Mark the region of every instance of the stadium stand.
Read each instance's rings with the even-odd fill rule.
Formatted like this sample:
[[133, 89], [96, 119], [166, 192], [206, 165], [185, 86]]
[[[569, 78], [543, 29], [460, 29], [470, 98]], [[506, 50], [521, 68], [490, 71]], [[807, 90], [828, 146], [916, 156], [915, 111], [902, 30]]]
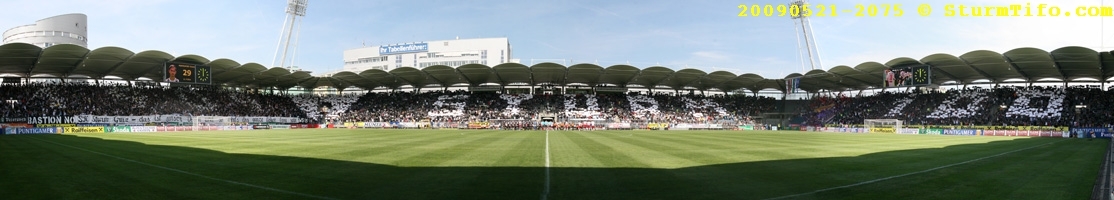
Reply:
[[[356, 101], [361, 96], [348, 94], [344, 95], [298, 95], [290, 96], [291, 100], [297, 104], [299, 109], [304, 112], [307, 117], [321, 122], [324, 116], [338, 116], [347, 112], [350, 105]], [[321, 108], [323, 107], [329, 108], [323, 117]]]
[[0, 86], [0, 98], [7, 100], [9, 105], [0, 107], [0, 114], [6, 118], [16, 118], [34, 116], [106, 115], [119, 116], [164, 115], [168, 114], [222, 116], [261, 116], [284, 117], [305, 117], [306, 112], [301, 112], [290, 98], [280, 95], [260, 94], [220, 89], [213, 87], [139, 87], [123, 85], [93, 85], [82, 83], [37, 83], [33, 84], [11, 85]]
[[547, 95], [515, 94], [498, 94], [491, 92], [476, 92], [468, 93], [463, 91], [439, 92], [422, 93], [367, 93], [351, 106], [353, 111], [342, 117], [340, 121], [384, 121], [415, 122], [425, 120], [436, 122], [503, 121], [518, 121], [534, 119], [545, 113], [554, 113], [556, 121], [598, 120], [608, 122], [636, 122], [688, 123], [735, 120], [749, 118], [743, 115], [756, 115], [773, 110], [774, 99], [744, 96], [726, 96], [722, 95], [706, 97], [692, 95], [686, 96], [626, 94], [618, 93]]
[[1110, 98], [1114, 93], [1094, 86], [1030, 86], [1026, 87], [1006, 86], [994, 88], [984, 88], [954, 89], [943, 92], [933, 91], [920, 93], [914, 92], [884, 92], [869, 96], [853, 97], [821, 97], [810, 100], [809, 109], [801, 111], [810, 126], [861, 124], [864, 119], [901, 119], [916, 125], [971, 125], [994, 126], [1111, 126], [1110, 117], [1105, 114], [1113, 102]]
[[[0, 73], [5, 75], [0, 95], [9, 105], [0, 108], [5, 123], [22, 117], [87, 115], [124, 116], [175, 114], [216, 116], [299, 117], [321, 122], [328, 116], [342, 122], [473, 122], [537, 120], [544, 117], [559, 121], [586, 121], [656, 123], [718, 122], [795, 124], [802, 126], [856, 125], [867, 119], [900, 119], [912, 125], [1057, 126], [1089, 127], [1110, 126], [1111, 117], [1106, 114], [1114, 103], [1108, 88], [1092, 86], [1061, 86], [1020, 87], [996, 85], [1076, 82], [1080, 80], [1096, 85], [1114, 78], [1114, 55], [1079, 46], [1063, 47], [1049, 51], [1033, 48], [1017, 48], [1000, 53], [981, 50], [958, 55], [935, 54], [919, 59], [901, 57], [885, 62], [865, 62], [855, 66], [841, 66], [778, 77], [763, 77], [757, 74], [670, 68], [658, 66], [642, 68], [626, 65], [601, 66], [587, 63], [564, 66], [556, 63], [480, 65], [436, 66], [423, 68], [401, 67], [387, 71], [374, 69], [357, 72], [344, 71], [324, 76], [312, 76], [309, 72], [267, 67], [256, 63], [241, 63], [227, 59], [210, 59], [196, 55], [175, 56], [156, 50], [137, 52], [115, 47], [93, 49], [72, 45], [58, 45], [42, 48], [27, 43], [0, 44]], [[864, 96], [829, 95], [884, 88], [885, 71], [916, 65], [931, 72], [924, 79], [928, 87], [963, 88], [946, 91], [920, 92], [890, 90]], [[166, 82], [163, 72], [168, 62], [208, 67], [211, 79], [188, 87]], [[309, 96], [285, 95], [294, 91], [312, 91], [324, 87], [337, 91], [350, 91], [348, 96]], [[76, 83], [111, 79], [128, 85]], [[68, 83], [41, 83], [42, 79], [57, 80], [82, 77]], [[474, 91], [427, 91], [432, 88], [467, 88]], [[281, 95], [265, 94], [258, 91], [278, 91]], [[321, 113], [320, 107], [329, 107], [329, 113]], [[580, 90], [565, 95], [563, 89]], [[798, 100], [787, 96], [808, 96]], [[991, 88], [965, 87], [995, 85]], [[763, 96], [778, 96], [781, 100]]]
[[[509, 120], [519, 123], [552, 113], [556, 122], [582, 121], [657, 123], [722, 123], [731, 125], [755, 123], [750, 119], [778, 109], [778, 101], [772, 98], [741, 95], [710, 95], [651, 93], [639, 92], [553, 95], [547, 94], [503, 94], [495, 92], [437, 91], [419, 93], [405, 92], [378, 92], [338, 95], [275, 95], [202, 86], [186, 87], [132, 86], [116, 84], [99, 85], [72, 83], [7, 84], [0, 87], [0, 98], [7, 100], [9, 106], [0, 106], [0, 117], [9, 118], [40, 116], [98, 115], [121, 116], [166, 115], [303, 117], [315, 122], [448, 122], [459, 123]], [[798, 111], [807, 126], [858, 125], [865, 119], [901, 119], [910, 125], [1013, 126], [1069, 126], [1098, 127], [1109, 126], [1111, 119], [1106, 110], [1114, 109], [1114, 93], [1095, 86], [1031, 86], [1027, 87], [1003, 86], [994, 88], [972, 88], [922, 92], [883, 92], [867, 96], [818, 96], [809, 100], [806, 107]], [[327, 107], [332, 119], [323, 118], [320, 107]]]
[[[514, 129], [532, 129], [538, 126], [596, 128], [612, 123], [651, 124], [717, 124], [728, 127], [750, 124], [762, 125], [751, 119], [779, 109], [777, 99], [742, 95], [709, 95], [650, 93], [643, 92], [551, 95], [505, 94], [494, 92], [436, 91], [419, 93], [405, 92], [373, 92], [360, 95], [275, 95], [210, 87], [159, 87], [73, 83], [36, 83], [32, 84], [12, 84], [0, 86], [0, 98], [8, 99], [9, 106], [0, 107], [0, 117], [8, 118], [85, 115], [132, 116], [157, 115], [256, 116], [297, 117], [309, 119], [309, 123], [380, 122], [405, 123], [421, 122], [440, 123], [439, 127], [463, 127], [472, 122], [492, 122], [494, 127]], [[864, 119], [900, 119], [912, 126], [981, 126], [1104, 127], [1110, 125], [1110, 117], [1103, 111], [1111, 108], [1113, 94], [1095, 86], [1074, 86], [1070, 87], [1011, 87], [955, 89], [946, 91], [912, 92], [883, 92], [867, 96], [816, 96], [798, 113], [806, 119], [801, 126], [860, 126]], [[538, 119], [551, 115], [555, 123], [537, 124]], [[320, 107], [327, 107], [329, 112], [322, 114]]]

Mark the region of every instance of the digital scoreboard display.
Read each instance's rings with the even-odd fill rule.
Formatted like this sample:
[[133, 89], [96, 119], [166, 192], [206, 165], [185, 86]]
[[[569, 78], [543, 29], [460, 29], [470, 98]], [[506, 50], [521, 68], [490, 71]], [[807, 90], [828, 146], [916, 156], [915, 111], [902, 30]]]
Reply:
[[932, 72], [931, 67], [927, 65], [913, 65], [915, 66], [897, 67], [884, 70], [883, 73], [884, 87], [907, 87], [924, 86], [932, 84], [931, 82]]
[[211, 81], [212, 74], [209, 66], [181, 63], [166, 63], [163, 70], [164, 76], [164, 82], [171, 83], [200, 84], [211, 84], [212, 80]]

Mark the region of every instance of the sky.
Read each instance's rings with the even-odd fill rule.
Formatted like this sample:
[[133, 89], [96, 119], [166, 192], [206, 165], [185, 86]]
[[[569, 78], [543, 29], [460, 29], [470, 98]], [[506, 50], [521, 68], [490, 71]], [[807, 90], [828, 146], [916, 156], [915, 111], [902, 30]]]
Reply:
[[[300, 34], [295, 65], [318, 74], [340, 70], [343, 65], [342, 52], [348, 49], [389, 44], [461, 38], [507, 37], [512, 45], [513, 57], [528, 65], [538, 62], [593, 63], [603, 66], [627, 64], [641, 68], [663, 66], [676, 69], [695, 68], [707, 71], [723, 70], [737, 74], [752, 73], [769, 78], [781, 78], [791, 73], [804, 73], [810, 69], [801, 64], [798, 51], [798, 32], [791, 17], [739, 16], [739, 5], [777, 6], [788, 1], [747, 0], [737, 1], [677, 0], [613, 1], [550, 0], [529, 1], [466, 0], [462, 1], [422, 1], [310, 0]], [[837, 16], [810, 17], [823, 70], [842, 65], [853, 66], [870, 61], [884, 63], [897, 57], [922, 58], [939, 52], [957, 56], [977, 49], [1002, 53], [1016, 48], [1033, 47], [1048, 51], [1067, 46], [1080, 46], [1110, 52], [1114, 43], [1114, 17], [1081, 17], [1073, 15], [1077, 6], [1114, 6], [1114, 0], [1063, 0], [1059, 1], [985, 0], [923, 1], [836, 0], [810, 2], [838, 8]], [[70, 13], [88, 14], [89, 49], [113, 46], [135, 51], [158, 50], [177, 56], [189, 54], [199, 55], [211, 59], [226, 58], [243, 63], [272, 64], [285, 17], [286, 0], [64, 0], [3, 0], [0, 4], [6, 10], [0, 13], [0, 29], [35, 23], [39, 19]], [[971, 6], [1026, 6], [1035, 16], [1040, 4], [1056, 7], [1073, 16], [944, 17], [947, 4]], [[881, 9], [875, 17], [856, 17], [857, 5], [873, 5]], [[903, 16], [884, 16], [883, 10], [894, 10], [892, 4], [901, 4]], [[926, 17], [917, 12], [921, 4], [933, 10]], [[884, 9], [881, 4], [891, 4], [890, 9]]]

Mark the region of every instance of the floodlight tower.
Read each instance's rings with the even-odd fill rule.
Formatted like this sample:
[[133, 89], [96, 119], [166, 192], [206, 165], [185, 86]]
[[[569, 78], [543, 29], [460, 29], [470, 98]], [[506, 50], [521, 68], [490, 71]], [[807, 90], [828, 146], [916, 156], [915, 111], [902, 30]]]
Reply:
[[[272, 63], [272, 67], [283, 67], [289, 69], [293, 66], [298, 40], [298, 36], [300, 31], [301, 19], [305, 16], [306, 8], [308, 4], [308, 0], [288, 0], [288, 5], [285, 12], [287, 13], [284, 24], [280, 32], [280, 37], [276, 49], [275, 56]], [[293, 40], [293, 45], [290, 41]]]
[[[812, 27], [808, 16], [799, 15], [795, 16], [791, 16], [791, 18], [794, 22], [798, 44], [798, 53], [803, 71], [819, 69], [823, 68], [817, 46]], [[810, 4], [805, 0], [793, 0], [789, 3], [789, 7], [796, 6], [803, 9], [805, 5]], [[805, 12], [801, 12], [803, 15]]]

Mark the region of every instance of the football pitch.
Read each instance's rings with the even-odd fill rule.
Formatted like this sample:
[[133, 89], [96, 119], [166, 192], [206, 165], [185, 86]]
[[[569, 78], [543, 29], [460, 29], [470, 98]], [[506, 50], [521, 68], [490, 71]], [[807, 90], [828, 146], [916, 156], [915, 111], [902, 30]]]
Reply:
[[289, 130], [53, 135], [0, 135], [0, 193], [3, 199], [1088, 199], [1109, 140], [965, 136], [815, 133], [801, 132], [747, 131], [564, 131], [299, 129]]

